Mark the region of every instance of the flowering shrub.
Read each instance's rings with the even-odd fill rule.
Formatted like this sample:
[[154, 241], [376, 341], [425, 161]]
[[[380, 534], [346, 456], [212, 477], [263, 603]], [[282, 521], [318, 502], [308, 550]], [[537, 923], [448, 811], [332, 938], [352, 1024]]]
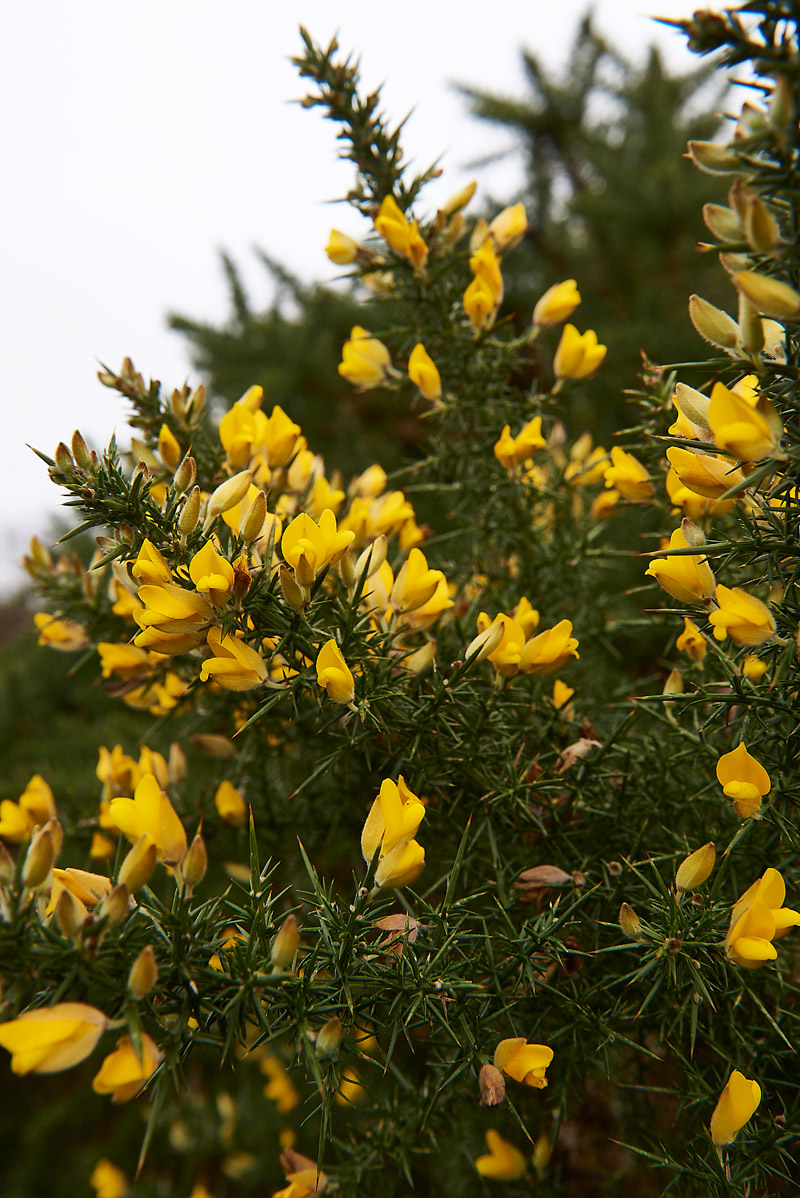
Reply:
[[[483, 220], [468, 215], [473, 186], [433, 212], [425, 204], [429, 173], [411, 178], [374, 98], [360, 95], [356, 67], [310, 41], [297, 64], [357, 168], [352, 231], [332, 231], [328, 257], [394, 305], [391, 328], [353, 328], [337, 369], [353, 386], [403, 394], [425, 428], [425, 455], [395, 480], [376, 462], [344, 480], [257, 386], [220, 416], [200, 385], [164, 392], [129, 363], [99, 377], [131, 404], [132, 455], [89, 449], [78, 431], [45, 462], [99, 545], [88, 571], [35, 542], [26, 564], [47, 606], [35, 620], [43, 646], [77, 654], [115, 702], [152, 714], [152, 745], [99, 746], [98, 795], [65, 801], [39, 776], [0, 808], [0, 1041], [17, 1075], [73, 1071], [75, 1089], [141, 1107], [146, 1119], [135, 1192], [256, 1193], [286, 1182], [281, 1194], [485, 1193], [483, 1176], [523, 1194], [537, 1177], [555, 1193], [602, 1193], [626, 1182], [636, 1193], [791, 1193], [793, 1125], [800, 1113], [795, 1067], [797, 959], [790, 936], [797, 914], [798, 599], [797, 261], [797, 22], [768, 3], [745, 6], [760, 22], [700, 13], [681, 24], [695, 49], [754, 64], [765, 107], [748, 100], [727, 144], [691, 143], [694, 163], [731, 179], [730, 206], [708, 205], [703, 216], [731, 281], [736, 317], [692, 296], [688, 315], [713, 356], [672, 371], [647, 366], [636, 427], [608, 451], [573, 423], [571, 395], [590, 396], [607, 349], [580, 321], [580, 279], [549, 288], [521, 333], [504, 312], [503, 264], [527, 230], [521, 202]], [[137, 1162], [94, 1154], [91, 1177], [97, 1193], [123, 1194]]]

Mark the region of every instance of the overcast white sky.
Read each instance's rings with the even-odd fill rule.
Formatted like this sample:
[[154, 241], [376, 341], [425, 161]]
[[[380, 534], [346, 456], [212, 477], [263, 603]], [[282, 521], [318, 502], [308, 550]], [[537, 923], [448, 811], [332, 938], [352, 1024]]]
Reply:
[[[227, 297], [217, 254], [222, 246], [240, 263], [255, 300], [269, 300], [267, 280], [250, 252], [258, 244], [304, 278], [329, 278], [333, 271], [322, 250], [332, 223], [359, 234], [356, 215], [325, 203], [347, 191], [352, 177], [348, 165], [337, 162], [333, 125], [289, 102], [304, 91], [287, 58], [300, 50], [299, 23], [325, 42], [338, 30], [340, 45], [359, 54], [368, 86], [385, 81], [384, 107], [397, 120], [415, 108], [405, 130], [406, 153], [421, 167], [443, 153], [445, 176], [430, 193], [436, 201], [466, 182], [465, 163], [502, 145], [500, 135], [470, 118], [449, 85], [454, 79], [516, 96], [524, 91], [518, 51], [525, 45], [555, 66], [562, 63], [587, 0], [466, 0], [400, 9], [363, 0], [294, 0], [127, 0], [31, 0], [5, 7], [0, 22], [6, 52], [0, 86], [3, 116], [0, 140], [6, 179], [0, 237], [0, 380], [7, 451], [0, 472], [0, 588], [7, 590], [23, 577], [16, 566], [32, 532], [43, 532], [60, 496], [26, 442], [50, 452], [78, 426], [92, 445], [100, 448], [123, 422], [123, 404], [95, 380], [97, 358], [116, 367], [127, 353], [141, 371], [173, 387], [190, 373], [183, 341], [164, 325], [168, 309], [211, 321], [227, 315]], [[696, 6], [688, 0], [596, 0], [597, 25], [620, 50], [639, 60], [654, 40], [675, 69], [696, 64], [676, 32], [650, 22], [647, 13], [684, 17]], [[522, 179], [518, 164], [507, 163], [478, 174], [482, 189], [510, 199]]]

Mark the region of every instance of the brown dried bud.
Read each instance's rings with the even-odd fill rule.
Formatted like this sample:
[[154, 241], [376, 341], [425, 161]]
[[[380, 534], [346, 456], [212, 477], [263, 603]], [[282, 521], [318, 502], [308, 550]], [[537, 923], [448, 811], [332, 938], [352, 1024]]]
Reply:
[[479, 1104], [484, 1107], [492, 1108], [500, 1105], [505, 1099], [506, 1091], [505, 1082], [502, 1074], [492, 1063], [487, 1063], [482, 1067], [479, 1077], [480, 1097]]

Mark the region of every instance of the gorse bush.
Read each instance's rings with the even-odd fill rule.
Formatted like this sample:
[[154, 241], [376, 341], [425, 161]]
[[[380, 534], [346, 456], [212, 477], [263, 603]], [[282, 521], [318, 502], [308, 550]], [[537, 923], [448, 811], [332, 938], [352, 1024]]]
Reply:
[[[689, 143], [695, 166], [730, 183], [728, 201], [702, 210], [736, 314], [687, 295], [701, 362], [645, 369], [630, 427], [610, 449], [567, 421], [565, 395], [589, 402], [606, 354], [602, 331], [581, 324], [581, 280], [565, 279], [542, 295], [523, 331], [503, 309], [503, 270], [527, 231], [521, 202], [486, 220], [470, 218], [471, 185], [433, 214], [424, 203], [431, 172], [412, 178], [376, 95], [362, 96], [356, 66], [308, 38], [297, 66], [356, 168], [348, 229], [332, 232], [327, 255], [386, 303], [391, 321], [351, 328], [337, 371], [355, 389], [385, 388], [419, 420], [424, 455], [398, 476], [367, 460], [353, 480], [331, 474], [292, 416], [254, 385], [217, 420], [201, 386], [166, 393], [127, 362], [100, 377], [131, 404], [132, 455], [89, 449], [78, 432], [45, 461], [99, 547], [89, 571], [34, 542], [27, 564], [47, 607], [35, 617], [43, 644], [74, 655], [109, 698], [153, 717], [141, 744], [99, 745], [98, 794], [66, 805], [40, 774], [0, 809], [2, 1045], [19, 1080], [21, 1144], [47, 1129], [63, 1141], [55, 1169], [22, 1151], [10, 1169], [10, 1193], [91, 1183], [103, 1195], [271, 1193], [417, 1194], [554, 1193], [793, 1194], [797, 1172], [797, 897], [798, 485], [798, 39], [800, 14], [774, 1], [679, 23], [695, 50], [754, 68], [753, 93], [722, 141]], [[549, 368], [521, 386], [532, 347]], [[53, 1102], [65, 1113], [58, 1131], [44, 1117]]]

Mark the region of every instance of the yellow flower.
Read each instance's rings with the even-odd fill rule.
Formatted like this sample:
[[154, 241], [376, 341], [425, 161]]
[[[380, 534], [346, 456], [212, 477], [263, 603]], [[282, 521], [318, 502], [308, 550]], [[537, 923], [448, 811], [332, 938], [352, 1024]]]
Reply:
[[489, 223], [488, 234], [494, 245], [495, 250], [500, 254], [516, 246], [522, 239], [528, 226], [526, 211], [523, 203], [519, 202], [514, 205], [505, 208]]
[[554, 683], [552, 697], [553, 703], [557, 710], [562, 711], [568, 716], [571, 714], [571, 707], [569, 703], [575, 692], [574, 688], [569, 687], [562, 680], [558, 679]]
[[234, 570], [230, 563], [217, 552], [212, 541], [208, 540], [204, 546], [193, 556], [189, 564], [189, 575], [197, 590], [207, 598], [216, 606], [221, 606], [227, 603], [234, 580]]
[[733, 805], [740, 818], [747, 818], [755, 814], [760, 810], [763, 798], [771, 789], [771, 781], [766, 770], [748, 751], [743, 741], [735, 749], [719, 758], [716, 768], [716, 776], [723, 788], [725, 795], [733, 800]]
[[498, 676], [511, 677], [518, 672], [526, 639], [526, 632], [521, 622], [502, 612], [491, 621], [486, 613], [480, 612], [477, 621], [478, 633], [483, 633], [495, 625], [502, 625], [502, 636], [494, 648], [486, 655], [495, 666]]
[[419, 232], [417, 221], [409, 222], [392, 196], [388, 195], [382, 201], [375, 223], [376, 230], [397, 254], [406, 258], [417, 269], [423, 267], [428, 255], [428, 247]]
[[112, 887], [111, 881], [108, 877], [73, 867], [53, 869], [53, 884], [47, 911], [55, 908], [61, 892], [66, 889], [80, 902], [87, 912], [101, 902], [109, 893]]
[[486, 239], [469, 259], [469, 265], [475, 279], [483, 282], [491, 294], [494, 307], [498, 307], [504, 295], [504, 288], [499, 259], [496, 253], [491, 239]]
[[776, 959], [778, 953], [771, 941], [784, 935], [794, 926], [800, 925], [800, 913], [784, 907], [785, 893], [785, 884], [780, 873], [772, 868], [768, 868], [762, 877], [752, 884], [733, 907], [730, 924], [725, 943], [727, 954], [739, 964], [747, 968], [758, 968], [767, 961]]
[[736, 271], [731, 277], [734, 284], [747, 298], [761, 314], [778, 320], [795, 319], [800, 315], [800, 293], [782, 281], [750, 271]]
[[[743, 482], [745, 477], [742, 471], [726, 458], [711, 454], [702, 453], [672, 445], [667, 449], [666, 454], [672, 468], [682, 485], [698, 495], [715, 500], [720, 498], [728, 489]], [[715, 508], [715, 514], [724, 514], [720, 508]]]
[[747, 1079], [739, 1070], [733, 1070], [719, 1098], [711, 1118], [710, 1131], [714, 1144], [721, 1148], [731, 1143], [740, 1130], [750, 1119], [758, 1107], [761, 1100], [761, 1089], [757, 1082]]
[[139, 585], [146, 584], [160, 585], [172, 581], [172, 573], [165, 559], [158, 549], [146, 538], [142, 544], [137, 557], [131, 568], [131, 574]]
[[[673, 556], [653, 559], [647, 567], [645, 574], [654, 578], [667, 593], [682, 602], [695, 604], [706, 601], [714, 595], [716, 582], [706, 557], [693, 554], [677, 554]], [[686, 549], [690, 547], [682, 529], [678, 528], [672, 532], [669, 545], [670, 550]]]
[[541, 417], [535, 417], [526, 423], [519, 434], [515, 438], [511, 438], [509, 425], [504, 426], [500, 439], [494, 444], [494, 455], [505, 467], [510, 468], [523, 462], [534, 454], [537, 449], [543, 448], [546, 444], [546, 440], [541, 433]]
[[486, 1143], [489, 1150], [488, 1154], [480, 1156], [475, 1160], [475, 1168], [482, 1176], [497, 1180], [517, 1180], [526, 1172], [526, 1158], [515, 1146], [502, 1138], [496, 1130], [490, 1129], [485, 1132]]
[[544, 1072], [552, 1061], [554, 1054], [552, 1049], [543, 1045], [526, 1043], [524, 1037], [503, 1039], [498, 1043], [494, 1056], [495, 1067], [514, 1079], [534, 1088], [541, 1089], [546, 1087], [548, 1083]]
[[288, 525], [281, 539], [281, 550], [286, 561], [294, 570], [297, 581], [301, 586], [310, 587], [318, 575], [328, 566], [337, 563], [355, 538], [355, 533], [344, 528], [337, 530], [337, 520], [332, 510], [326, 509], [321, 514], [317, 523], [306, 513], [301, 513]]
[[379, 794], [374, 801], [364, 825], [361, 840], [362, 854], [369, 865], [380, 845], [380, 855], [374, 882], [379, 886], [398, 887], [407, 885], [418, 877], [424, 866], [424, 849], [414, 839], [425, 813], [425, 806], [409, 788], [401, 775], [396, 783], [387, 779], [382, 782]]
[[80, 1003], [67, 1002], [26, 1012], [15, 1019], [0, 1025], [0, 1045], [12, 1054], [11, 1067], [14, 1074], [51, 1073], [66, 1070], [79, 1063], [91, 1054], [110, 1021], [96, 1008]]
[[408, 363], [408, 372], [410, 381], [418, 387], [425, 399], [436, 402], [441, 396], [442, 392], [441, 381], [438, 369], [422, 344], [418, 343], [411, 352]]
[[300, 426], [295, 423], [279, 405], [275, 405], [270, 416], [266, 419], [263, 431], [263, 443], [270, 468], [275, 469], [285, 465], [300, 447], [305, 445], [305, 440], [301, 435]]
[[299, 1104], [299, 1097], [286, 1071], [278, 1059], [270, 1053], [266, 1053], [259, 1062], [259, 1070], [269, 1079], [263, 1090], [265, 1096], [276, 1104], [280, 1113], [286, 1114]]
[[236, 691], [250, 690], [262, 684], [267, 676], [267, 665], [260, 653], [245, 644], [241, 633], [231, 634], [223, 637], [220, 629], [216, 626], [209, 629], [207, 645], [213, 655], [202, 662], [200, 675], [201, 681], [206, 682], [211, 678], [225, 689]]
[[356, 240], [336, 229], [331, 229], [325, 252], [330, 260], [338, 265], [348, 265], [355, 262], [360, 248], [359, 244]]
[[419, 548], [412, 548], [405, 562], [395, 578], [390, 597], [391, 606], [398, 615], [403, 615], [423, 606], [432, 598], [444, 576], [441, 571], [430, 569], [425, 556]]
[[495, 311], [496, 306], [493, 292], [485, 280], [476, 276], [468, 286], [463, 297], [463, 303], [465, 311], [473, 327], [478, 330], [488, 324]]
[[778, 450], [783, 432], [783, 424], [775, 408], [765, 396], [760, 396], [755, 406], [718, 381], [714, 386], [708, 410], [708, 420], [717, 447], [743, 461], [756, 461], [762, 458], [774, 456]]
[[718, 609], [711, 612], [709, 618], [714, 630], [714, 635], [717, 640], [724, 640], [729, 634], [738, 645], [753, 646], [762, 644], [776, 636], [777, 632], [775, 621], [768, 607], [760, 600], [738, 587], [728, 588], [721, 584], [716, 587], [716, 600], [719, 605]]
[[598, 343], [597, 334], [592, 330], [587, 330], [585, 334], [580, 334], [574, 325], [566, 324], [554, 357], [554, 372], [557, 379], [580, 379], [593, 373], [603, 361], [607, 352], [607, 347]]
[[101, 1158], [97, 1163], [90, 1177], [90, 1183], [96, 1192], [96, 1198], [124, 1198], [128, 1190], [128, 1181], [123, 1171], [106, 1158]]
[[685, 651], [695, 663], [702, 662], [706, 654], [706, 638], [694, 622], [689, 617], [684, 617], [684, 630], [676, 640], [676, 648], [680, 651]]
[[626, 498], [635, 501], [643, 501], [652, 498], [654, 490], [646, 468], [633, 456], [617, 445], [610, 450], [611, 464], [606, 467], [603, 473], [606, 488], [614, 488]]
[[146, 1033], [141, 1033], [141, 1058], [138, 1057], [130, 1037], [126, 1035], [120, 1038], [116, 1050], [106, 1057], [92, 1083], [92, 1088], [98, 1094], [112, 1094], [112, 1101], [116, 1104], [127, 1102], [138, 1094], [163, 1059], [163, 1055], [153, 1041]]
[[43, 826], [57, 815], [54, 797], [51, 789], [41, 775], [35, 774], [29, 781], [18, 803], [4, 799], [0, 804], [0, 837], [12, 843], [19, 843], [27, 837], [36, 825]]
[[745, 657], [742, 667], [742, 672], [744, 676], [754, 683], [758, 683], [768, 669], [768, 663], [754, 655], [749, 655]]
[[143, 585], [139, 587], [139, 597], [145, 606], [142, 610], [135, 613], [134, 617], [141, 630], [134, 639], [134, 644], [140, 648], [150, 648], [155, 653], [167, 655], [184, 653], [205, 641], [207, 627], [214, 621], [214, 609], [203, 595], [185, 589], [175, 584]]
[[247, 804], [239, 791], [227, 780], [223, 780], [219, 785], [215, 794], [215, 805], [219, 815], [224, 823], [234, 827], [242, 827], [247, 821]]
[[175, 471], [184, 455], [180, 445], [175, 436], [166, 424], [162, 424], [158, 439], [158, 452], [165, 466], [170, 470]]
[[332, 700], [347, 705], [354, 700], [354, 679], [335, 640], [331, 638], [320, 650], [316, 659], [317, 684], [324, 688]]
[[354, 324], [350, 334], [350, 339], [341, 348], [341, 361], [338, 368], [340, 376], [357, 387], [362, 387], [366, 392], [371, 387], [380, 387], [387, 374], [392, 361], [386, 346], [375, 337], [371, 337], [365, 328]]
[[174, 866], [184, 858], [187, 846], [185, 831], [171, 803], [153, 775], [145, 775], [137, 786], [133, 798], [113, 798], [110, 807], [110, 816], [123, 834], [133, 843], [145, 834], [149, 834], [155, 843], [158, 857], [165, 865]]
[[225, 413], [219, 424], [218, 433], [222, 445], [226, 452], [228, 463], [233, 469], [238, 469], [246, 465], [251, 459], [255, 451], [256, 444], [261, 444], [264, 440], [266, 419], [263, 413], [253, 410], [242, 402], [237, 402]]
[[550, 287], [537, 302], [533, 312], [532, 323], [538, 327], [547, 327], [560, 323], [569, 317], [582, 300], [578, 291], [576, 280], [570, 279]]
[[523, 673], [545, 674], [559, 669], [568, 662], [571, 657], [579, 658], [578, 647], [579, 641], [572, 636], [573, 626], [569, 620], [562, 620], [556, 625], [526, 642], [523, 648], [519, 669]]
[[33, 617], [35, 625], [39, 633], [38, 645], [45, 645], [63, 652], [73, 652], [84, 648], [90, 643], [85, 628], [73, 621], [56, 618], [45, 612], [36, 612]]

